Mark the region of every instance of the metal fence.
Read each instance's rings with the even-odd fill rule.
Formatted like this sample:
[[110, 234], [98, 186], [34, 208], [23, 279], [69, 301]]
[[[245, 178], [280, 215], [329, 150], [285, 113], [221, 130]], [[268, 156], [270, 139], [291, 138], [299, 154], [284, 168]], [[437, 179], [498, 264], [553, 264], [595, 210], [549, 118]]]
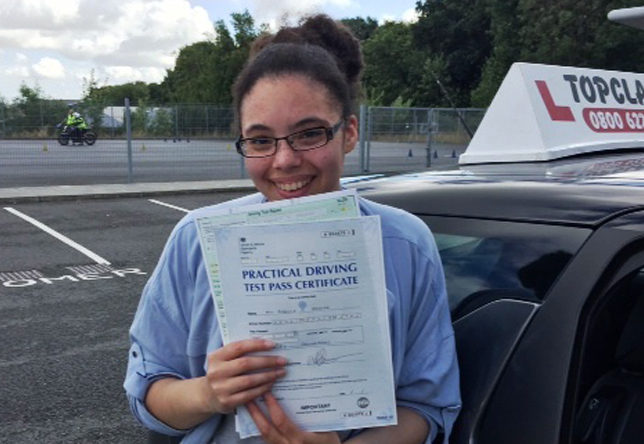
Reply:
[[[91, 123], [99, 138], [94, 145], [60, 145], [57, 140], [60, 129], [55, 126], [67, 115], [67, 104], [60, 101], [42, 101], [28, 107], [6, 106], [0, 104], [0, 187], [212, 180], [247, 178], [242, 158], [236, 153], [234, 145], [235, 132], [232, 108], [206, 104], [175, 104], [167, 106], [111, 107], [96, 109], [79, 109]], [[359, 147], [346, 157], [344, 176], [368, 173], [403, 172], [456, 163], [469, 141], [468, 131], [473, 132], [481, 121], [485, 109], [387, 108], [361, 106], [360, 113], [361, 137]]]

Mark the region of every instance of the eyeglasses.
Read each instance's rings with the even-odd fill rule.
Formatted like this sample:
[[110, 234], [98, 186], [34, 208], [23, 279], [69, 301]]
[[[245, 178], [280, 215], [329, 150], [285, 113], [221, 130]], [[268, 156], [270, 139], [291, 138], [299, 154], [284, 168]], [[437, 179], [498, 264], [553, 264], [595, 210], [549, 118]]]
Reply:
[[329, 143], [334, 137], [344, 122], [343, 118], [339, 122], [331, 127], [315, 127], [296, 132], [283, 137], [276, 138], [272, 137], [268, 137], [238, 138], [235, 144], [238, 153], [247, 158], [258, 158], [269, 157], [275, 155], [277, 151], [278, 142], [284, 139], [294, 151], [308, 151], [323, 147]]

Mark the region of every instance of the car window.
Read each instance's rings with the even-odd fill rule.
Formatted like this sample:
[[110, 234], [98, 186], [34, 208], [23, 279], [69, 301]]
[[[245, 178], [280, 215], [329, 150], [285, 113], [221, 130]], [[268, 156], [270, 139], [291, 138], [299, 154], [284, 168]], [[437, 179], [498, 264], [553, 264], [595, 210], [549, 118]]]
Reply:
[[488, 301], [509, 297], [538, 302], [543, 300], [552, 285], [591, 231], [583, 228], [460, 218], [422, 216], [434, 234], [444, 267], [450, 306], [453, 312], [469, 305], [471, 309]]

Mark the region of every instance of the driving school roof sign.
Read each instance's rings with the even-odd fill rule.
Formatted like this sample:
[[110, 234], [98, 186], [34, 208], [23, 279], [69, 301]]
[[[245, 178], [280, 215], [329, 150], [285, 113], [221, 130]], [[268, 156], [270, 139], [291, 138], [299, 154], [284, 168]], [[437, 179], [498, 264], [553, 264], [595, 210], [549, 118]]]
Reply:
[[459, 164], [507, 162], [544, 161], [583, 153], [644, 146], [644, 74], [520, 63], [515, 63], [511, 67], [475, 135], [464, 154], [460, 156]]

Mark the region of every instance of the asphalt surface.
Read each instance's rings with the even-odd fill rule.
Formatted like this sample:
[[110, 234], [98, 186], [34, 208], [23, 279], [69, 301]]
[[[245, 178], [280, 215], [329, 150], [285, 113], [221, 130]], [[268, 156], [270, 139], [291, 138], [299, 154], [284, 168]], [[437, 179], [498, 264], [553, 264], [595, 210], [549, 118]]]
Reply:
[[187, 210], [223, 201], [249, 193], [252, 188], [250, 181], [222, 181], [214, 182], [0, 189], [0, 339], [0, 443], [146, 443], [147, 431], [137, 424], [130, 413], [122, 387], [129, 344], [127, 333], [136, 309], [142, 288], [153, 270], [170, 231]]
[[147, 431], [135, 422], [129, 410], [122, 385], [126, 369], [129, 344], [128, 333], [144, 285], [153, 271], [164, 244], [173, 227], [189, 210], [220, 202], [251, 193], [254, 189], [249, 178], [232, 180], [0, 188], [0, 386], [0, 444], [65, 443], [147, 443]]

